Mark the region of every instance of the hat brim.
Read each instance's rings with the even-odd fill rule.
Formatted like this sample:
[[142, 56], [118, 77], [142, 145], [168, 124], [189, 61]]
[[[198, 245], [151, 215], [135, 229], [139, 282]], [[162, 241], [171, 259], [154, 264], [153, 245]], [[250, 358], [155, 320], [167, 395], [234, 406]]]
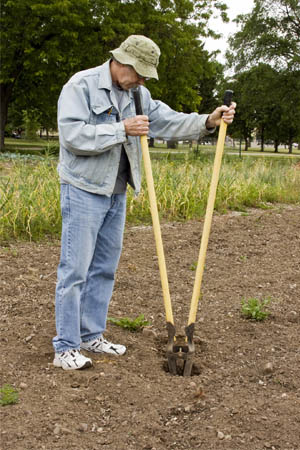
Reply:
[[139, 75], [146, 78], [153, 78], [157, 80], [159, 79], [158, 74], [156, 68], [152, 65], [144, 63], [131, 56], [130, 55], [119, 48], [114, 50], [110, 51], [113, 55], [116, 60], [122, 64], [127, 64], [133, 66], [133, 67], [138, 74]]

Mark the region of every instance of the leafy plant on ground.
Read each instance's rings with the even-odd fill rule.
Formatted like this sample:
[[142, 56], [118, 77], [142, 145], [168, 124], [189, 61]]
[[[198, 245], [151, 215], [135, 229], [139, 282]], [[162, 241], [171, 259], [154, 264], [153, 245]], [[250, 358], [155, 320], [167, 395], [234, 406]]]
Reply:
[[195, 271], [197, 269], [198, 261], [193, 262], [190, 266], [190, 270], [192, 271]]
[[114, 324], [130, 331], [133, 332], [139, 331], [144, 327], [150, 324], [150, 322], [146, 320], [143, 314], [142, 314], [137, 317], [137, 318], [133, 319], [127, 318], [128, 317], [118, 319], [114, 318], [108, 318], [108, 322], [109, 321]]
[[266, 306], [271, 302], [271, 298], [268, 297], [268, 298], [261, 300], [257, 298], [253, 297], [248, 299], [249, 300], [243, 299], [241, 302], [242, 305], [241, 310], [242, 315], [246, 318], [258, 321], [262, 321], [264, 320], [269, 316], [270, 312], [266, 310]]
[[8, 384], [4, 384], [3, 387], [0, 388], [0, 402], [1, 406], [4, 406], [17, 403], [19, 398], [18, 393], [12, 386]]

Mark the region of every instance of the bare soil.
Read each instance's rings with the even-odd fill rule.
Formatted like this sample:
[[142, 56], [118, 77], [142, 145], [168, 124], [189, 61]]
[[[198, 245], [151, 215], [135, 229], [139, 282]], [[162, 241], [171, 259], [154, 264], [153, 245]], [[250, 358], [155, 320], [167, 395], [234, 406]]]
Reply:
[[[166, 349], [167, 335], [159, 273], [152, 227], [126, 227], [124, 247], [109, 313], [109, 317], [136, 317], [143, 313], [152, 324], [142, 332], [133, 333], [108, 322], [106, 338], [128, 345], [127, 353], [119, 358], [102, 355], [92, 355], [94, 366], [88, 370], [67, 372], [53, 367], [52, 337], [55, 333], [54, 316], [54, 294], [60, 247], [58, 241], [42, 243], [15, 243], [2, 247], [0, 256], [1, 336], [0, 344], [2, 373], [0, 384], [9, 383], [19, 391], [19, 403], [1, 408], [1, 450], [57, 449], [90, 450], [166, 450], [170, 449], [283, 450], [300, 450], [300, 361], [299, 338], [300, 308], [300, 206], [282, 206], [269, 210], [251, 210], [246, 214], [234, 213], [214, 217], [208, 249], [195, 333], [196, 351], [194, 359], [196, 375], [190, 377], [174, 376], [166, 371]], [[195, 273], [193, 269], [198, 258], [203, 220], [184, 223], [170, 223], [162, 225], [162, 230], [176, 327], [179, 334], [187, 321]], [[269, 307], [270, 315], [264, 322], [249, 321], [241, 316], [241, 299], [272, 297]]]

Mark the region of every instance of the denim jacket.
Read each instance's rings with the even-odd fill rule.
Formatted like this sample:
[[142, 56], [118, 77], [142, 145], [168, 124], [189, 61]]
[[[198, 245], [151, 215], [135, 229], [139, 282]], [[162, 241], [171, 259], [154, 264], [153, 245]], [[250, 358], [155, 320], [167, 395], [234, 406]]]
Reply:
[[[112, 82], [109, 65], [110, 61], [106, 61], [103, 65], [77, 73], [69, 80], [63, 88], [58, 101], [58, 122], [60, 141], [60, 156], [58, 170], [62, 182], [67, 182], [81, 189], [94, 193], [108, 196], [112, 194], [116, 180], [120, 158], [122, 144], [127, 154], [131, 169], [130, 183], [137, 194], [140, 190], [141, 180], [141, 160], [140, 137], [126, 136], [123, 120], [136, 115], [133, 97], [131, 90], [123, 92], [126, 97], [122, 104], [122, 110], [119, 110], [117, 101], [113, 95]], [[143, 111], [149, 118], [149, 136], [161, 138], [165, 140], [196, 140], [201, 136], [211, 133], [205, 125], [208, 115], [200, 115], [196, 113], [186, 114], [176, 112], [160, 101], [153, 100], [149, 91], [142, 85], [141, 90]]]

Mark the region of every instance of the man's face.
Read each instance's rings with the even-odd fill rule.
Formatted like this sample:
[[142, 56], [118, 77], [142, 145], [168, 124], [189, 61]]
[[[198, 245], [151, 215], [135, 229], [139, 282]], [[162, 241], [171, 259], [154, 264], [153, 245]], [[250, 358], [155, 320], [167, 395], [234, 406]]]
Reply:
[[134, 88], [140, 85], [144, 85], [146, 80], [146, 78], [139, 75], [137, 73], [133, 67], [129, 65], [125, 65], [119, 64], [118, 66], [117, 77], [116, 81], [118, 85], [119, 86], [124, 90], [128, 90], [132, 88]]

